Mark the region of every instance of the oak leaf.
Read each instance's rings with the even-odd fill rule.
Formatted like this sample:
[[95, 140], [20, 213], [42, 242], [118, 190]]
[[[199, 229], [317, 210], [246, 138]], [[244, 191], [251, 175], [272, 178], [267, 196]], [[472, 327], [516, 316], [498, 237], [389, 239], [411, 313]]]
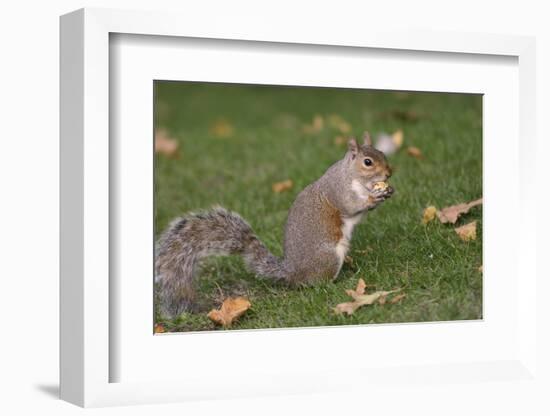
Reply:
[[475, 240], [476, 238], [476, 227], [477, 221], [473, 221], [469, 223], [460, 227], [455, 228], [455, 231], [462, 240], [467, 242], [468, 241]]
[[463, 203], [447, 207], [444, 208], [437, 212], [437, 215], [441, 223], [450, 223], [455, 224], [459, 216], [468, 212], [472, 208], [482, 204], [482, 198], [473, 201], [468, 203]]
[[220, 308], [221, 309], [214, 309], [209, 312], [207, 316], [214, 322], [226, 328], [230, 327], [235, 320], [236, 320], [241, 316], [251, 307], [251, 303], [247, 299], [243, 297], [239, 297], [235, 298], [228, 298], [224, 300]]
[[284, 181], [278, 182], [273, 184], [272, 187], [273, 192], [278, 193], [280, 193], [289, 190], [293, 187], [293, 181], [289, 179]]

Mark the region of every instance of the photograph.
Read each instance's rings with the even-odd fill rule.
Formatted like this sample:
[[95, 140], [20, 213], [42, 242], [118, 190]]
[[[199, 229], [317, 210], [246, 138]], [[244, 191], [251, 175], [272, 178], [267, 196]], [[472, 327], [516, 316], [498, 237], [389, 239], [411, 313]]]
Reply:
[[273, 85], [154, 80], [154, 92], [154, 273], [154, 333], [291, 328], [477, 320], [483, 319], [482, 202], [483, 179], [482, 94]]

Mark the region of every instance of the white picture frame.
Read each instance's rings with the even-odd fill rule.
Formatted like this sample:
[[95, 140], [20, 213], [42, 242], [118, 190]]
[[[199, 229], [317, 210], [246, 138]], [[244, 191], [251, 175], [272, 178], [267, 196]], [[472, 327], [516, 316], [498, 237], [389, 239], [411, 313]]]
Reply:
[[[535, 185], [528, 173], [534, 159], [534, 146], [519, 146], [519, 141], [530, 143], [534, 142], [535, 88], [535, 44], [533, 38], [503, 35], [385, 31], [378, 28], [334, 30], [327, 33], [326, 28], [312, 26], [305, 34], [296, 27], [281, 28], [277, 25], [256, 24], [245, 19], [238, 26], [222, 20], [214, 26], [206, 26], [198, 19], [183, 15], [99, 9], [83, 9], [61, 17], [61, 370], [61, 398], [82, 407], [162, 402], [225, 397], [246, 397], [255, 395], [313, 393], [356, 388], [367, 384], [372, 391], [389, 382], [411, 383], [413, 378], [429, 388], [435, 382], [476, 382], [501, 380], [538, 383], [536, 352], [536, 303], [534, 297], [536, 282], [535, 240], [536, 218], [527, 214]], [[153, 378], [149, 381], [113, 381], [113, 363], [121, 359], [112, 348], [114, 305], [109, 277], [115, 260], [110, 257], [110, 227], [114, 226], [110, 203], [111, 173], [118, 169], [110, 155], [110, 72], [109, 59], [111, 34], [120, 34], [185, 38], [224, 39], [228, 41], [275, 42], [283, 49], [290, 44], [313, 45], [331, 45], [335, 48], [362, 48], [432, 52], [441, 55], [467, 54], [473, 61], [482, 54], [517, 58], [519, 94], [518, 119], [519, 132], [510, 136], [517, 146], [518, 173], [512, 195], [519, 197], [515, 208], [522, 223], [517, 225], [513, 248], [515, 268], [508, 272], [514, 279], [522, 270], [515, 299], [513, 316], [517, 321], [512, 340], [518, 344], [489, 361], [486, 356], [469, 361], [453, 362], [442, 356], [440, 363], [422, 361], [400, 368], [371, 365], [355, 370], [353, 377], [347, 364], [293, 372], [284, 367], [278, 374], [273, 372], [247, 379], [247, 370], [234, 379], [230, 388], [221, 380], [214, 380], [206, 371], [204, 376], [195, 375], [174, 380]], [[245, 332], [227, 334], [237, 343], [245, 337]], [[406, 332], [423, 331], [413, 326], [402, 326]], [[318, 331], [308, 334], [321, 340], [325, 335]], [[278, 331], [281, 338], [291, 331]]]

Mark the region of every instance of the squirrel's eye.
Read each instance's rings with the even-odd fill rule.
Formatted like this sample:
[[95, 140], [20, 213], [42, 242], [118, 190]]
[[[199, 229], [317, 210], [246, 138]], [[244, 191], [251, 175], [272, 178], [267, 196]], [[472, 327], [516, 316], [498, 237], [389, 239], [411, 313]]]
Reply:
[[367, 166], [371, 166], [373, 162], [372, 159], [368, 158], [364, 159], [364, 164]]

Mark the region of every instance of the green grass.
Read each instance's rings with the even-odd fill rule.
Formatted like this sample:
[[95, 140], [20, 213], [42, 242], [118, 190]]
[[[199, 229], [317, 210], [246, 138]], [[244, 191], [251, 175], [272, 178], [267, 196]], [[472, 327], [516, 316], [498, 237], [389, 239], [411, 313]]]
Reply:
[[[371, 212], [355, 230], [350, 253], [354, 261], [352, 265], [345, 264], [337, 280], [307, 288], [291, 289], [255, 277], [244, 269], [241, 259], [230, 257], [208, 259], [199, 274], [198, 286], [201, 299], [214, 308], [226, 296], [243, 295], [250, 299], [253, 307], [231, 328], [240, 329], [479, 319], [482, 313], [482, 275], [477, 271], [482, 261], [482, 211], [479, 207], [459, 220], [458, 225], [478, 219], [478, 240], [467, 243], [460, 240], [451, 226], [433, 222], [425, 226], [421, 224], [422, 210], [429, 205], [442, 207], [479, 198], [482, 194], [482, 133], [481, 96], [460, 94], [385, 92], [381, 91], [251, 86], [216, 84], [157, 82], [156, 87], [156, 126], [165, 128], [179, 141], [181, 155], [178, 160], [157, 155], [155, 172], [156, 236], [178, 215], [220, 204], [243, 215], [274, 254], [282, 255], [283, 229], [289, 207], [300, 190], [321, 176], [328, 167], [345, 154], [345, 145], [335, 145], [334, 138], [340, 133], [326, 125], [319, 132], [307, 134], [302, 127], [318, 115], [337, 114], [349, 122], [355, 135], [360, 136], [365, 129], [373, 134], [404, 129], [405, 146], [414, 145], [422, 150], [425, 159], [419, 160], [408, 155], [404, 149], [389, 159], [395, 173], [390, 181], [397, 193], [379, 208]], [[332, 311], [332, 306], [350, 300], [343, 290], [353, 288], [360, 276], [371, 286], [368, 290], [402, 287], [407, 296], [400, 303], [362, 307], [353, 316], [337, 316]], [[187, 313], [172, 321], [160, 321], [168, 331], [193, 331], [217, 329], [204, 314]], [[235, 130], [230, 138], [217, 137], [210, 128], [218, 119], [225, 119]], [[290, 178], [295, 184], [291, 191], [279, 194], [272, 193], [271, 184]]]

